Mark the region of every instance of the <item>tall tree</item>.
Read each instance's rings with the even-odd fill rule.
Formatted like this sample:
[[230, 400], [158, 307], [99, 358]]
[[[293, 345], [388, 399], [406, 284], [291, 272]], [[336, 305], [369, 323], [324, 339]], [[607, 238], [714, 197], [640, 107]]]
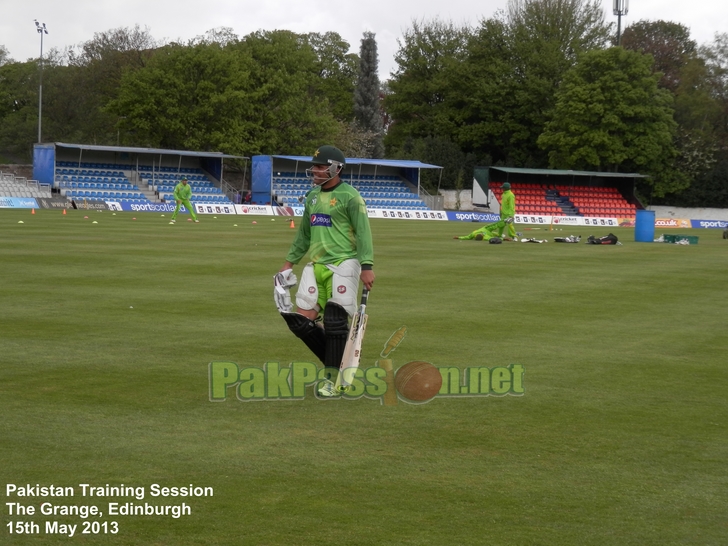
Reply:
[[450, 100], [451, 91], [460, 84], [454, 77], [456, 67], [465, 60], [467, 55], [466, 46], [470, 29], [456, 27], [453, 23], [435, 19], [431, 21], [413, 21], [412, 27], [403, 33], [395, 59], [398, 66], [389, 82], [390, 93], [385, 97], [385, 109], [391, 117], [391, 124], [385, 139], [386, 146], [395, 154], [402, 150], [405, 142], [411, 138], [423, 138], [436, 135], [454, 141], [458, 132], [457, 109]]
[[333, 32], [321, 33], [311, 33], [304, 35], [304, 40], [312, 49], [316, 57], [315, 66], [317, 77], [314, 81], [317, 95], [322, 100], [328, 101], [332, 113], [338, 121], [348, 122], [354, 119], [352, 98], [354, 91], [359, 59], [357, 55], [349, 52], [350, 44], [337, 33]]
[[32, 154], [32, 145], [36, 141], [38, 116], [38, 66], [36, 62], [31, 61], [23, 63], [10, 62], [0, 67], [0, 150], [25, 161], [30, 161]]
[[378, 74], [378, 55], [375, 34], [371, 32], [365, 32], [361, 41], [359, 70], [356, 87], [354, 93], [354, 113], [355, 119], [361, 129], [373, 135], [369, 148], [367, 156], [373, 158], [384, 158], [383, 131], [380, 94], [380, 84]]
[[717, 33], [712, 43], [702, 46], [699, 50], [700, 62], [692, 61], [683, 69], [680, 84], [676, 94], [676, 118], [691, 139], [691, 146], [681, 152], [685, 163], [693, 167], [694, 177], [689, 189], [663, 199], [661, 203], [677, 206], [728, 207], [728, 33]]
[[675, 169], [676, 152], [673, 142], [676, 126], [673, 119], [672, 98], [668, 91], [658, 88], [658, 77], [651, 72], [652, 57], [615, 47], [607, 50], [590, 52], [583, 55], [576, 66], [565, 75], [563, 84], [556, 94], [556, 103], [551, 120], [537, 141], [548, 153], [550, 166], [556, 168], [636, 172], [649, 175], [653, 193], [659, 196], [679, 190], [687, 184], [686, 177]]
[[315, 93], [316, 75], [315, 54], [302, 37], [288, 31], [259, 31], [225, 47], [216, 43], [185, 46], [172, 44], [157, 52], [146, 67], [124, 75], [118, 99], [110, 103], [109, 110], [122, 118], [121, 125], [133, 135], [133, 143], [174, 148], [222, 151], [235, 154], [276, 153], [310, 153], [311, 148], [323, 142], [336, 133], [336, 125], [326, 102], [319, 100]]
[[625, 30], [621, 40], [622, 47], [643, 53], [652, 55], [654, 60], [653, 71], [661, 74], [660, 85], [674, 93], [679, 86], [681, 69], [697, 54], [697, 43], [690, 38], [690, 29], [681, 24], [662, 20], [652, 21], [641, 20], [629, 26]]
[[575, 64], [578, 55], [587, 51], [603, 48], [608, 42], [611, 26], [605, 23], [603, 7], [601, 0], [509, 0], [507, 11], [512, 69], [513, 77], [508, 88], [515, 104], [508, 115], [511, 127], [511, 145], [508, 162], [520, 166], [542, 166], [546, 160], [536, 142], [546, 121], [549, 110], [553, 107], [555, 94], [565, 73]]

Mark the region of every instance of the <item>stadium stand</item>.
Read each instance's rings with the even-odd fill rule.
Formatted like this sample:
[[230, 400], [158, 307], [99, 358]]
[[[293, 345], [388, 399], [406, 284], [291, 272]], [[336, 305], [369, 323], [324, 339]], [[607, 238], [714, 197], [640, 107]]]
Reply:
[[[407, 186], [399, 177], [392, 175], [357, 175], [344, 174], [341, 179], [357, 188], [368, 206], [374, 208], [392, 208], [400, 210], [429, 210], [424, 201]], [[274, 198], [281, 206], [301, 206], [306, 194], [311, 188], [311, 182], [303, 173], [279, 172], [273, 179], [273, 192]]]
[[158, 199], [169, 202], [175, 202], [172, 193], [175, 186], [183, 174], [187, 177], [193, 192], [192, 201], [206, 203], [232, 203], [219, 188], [215, 187], [200, 169], [184, 168], [180, 169], [165, 167], [155, 169], [151, 166], [139, 166], [138, 178], [144, 187], [148, 186], [149, 190], [145, 191], [129, 180], [136, 166], [121, 164], [75, 163], [60, 161], [56, 165], [54, 186], [68, 199], [86, 199], [137, 202], [147, 202]]
[[34, 198], [36, 197], [47, 198], [51, 198], [51, 186], [48, 184], [42, 184], [35, 180], [28, 180], [23, 177], [17, 177], [11, 173], [0, 173], [0, 197]]
[[[522, 183], [512, 183], [512, 189], [516, 196], [516, 213], [553, 216], [619, 217], [624, 218], [630, 218], [636, 216], [636, 206], [628, 202], [622, 195], [617, 188], [609, 187], [599, 187], [556, 185], [545, 185]], [[500, 183], [489, 183], [489, 188], [495, 196], [499, 203], [503, 191], [500, 187]]]

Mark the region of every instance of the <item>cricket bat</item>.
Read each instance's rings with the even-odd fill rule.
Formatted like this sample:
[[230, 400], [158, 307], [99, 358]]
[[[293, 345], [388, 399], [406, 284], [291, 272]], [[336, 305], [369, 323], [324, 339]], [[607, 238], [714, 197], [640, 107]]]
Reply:
[[362, 342], [365, 333], [368, 316], [366, 313], [366, 308], [369, 291], [365, 287], [362, 292], [361, 302], [358, 310], [352, 319], [347, 341], [340, 366], [339, 374], [335, 385], [337, 390], [344, 391], [352, 384], [355, 374], [360, 362]]

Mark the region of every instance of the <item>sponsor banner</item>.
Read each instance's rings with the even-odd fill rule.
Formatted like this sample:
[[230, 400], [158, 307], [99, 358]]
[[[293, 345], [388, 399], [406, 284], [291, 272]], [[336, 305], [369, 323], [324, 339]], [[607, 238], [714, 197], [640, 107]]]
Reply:
[[487, 223], [493, 223], [500, 220], [500, 215], [498, 214], [477, 212], [460, 212], [462, 211], [454, 212], [448, 211], [446, 219], [450, 221], [476, 222]]
[[619, 220], [617, 218], [593, 217], [563, 217], [556, 216], [552, 217], [545, 217], [553, 220], [553, 225], [582, 226], [607, 227], [618, 227], [621, 225]]
[[368, 218], [383, 218], [409, 220], [431, 220], [446, 221], [448, 220], [447, 213], [443, 211], [419, 211], [388, 209], [377, 209], [367, 208]]
[[[110, 210], [115, 211], [149, 212], [174, 212], [176, 205], [173, 203], [154, 203], [150, 202], [144, 203], [132, 203], [125, 201], [107, 201], [106, 204]], [[180, 213], [189, 213], [183, 204], [180, 208]]]
[[77, 209], [88, 210], [108, 210], [109, 208], [105, 201], [89, 200], [82, 200], [72, 200], [73, 207]]
[[4, 197], [0, 197], [0, 208], [40, 208], [35, 198]]
[[71, 203], [67, 199], [63, 198], [36, 198], [36, 200], [40, 206], [40, 207], [48, 209], [65, 209], [72, 208]]
[[716, 228], [725, 229], [728, 225], [728, 221], [722, 220], [691, 220], [691, 227], [696, 228]]
[[657, 218], [655, 221], [655, 227], [662, 228], [688, 228], [692, 227], [689, 219], [658, 218]]
[[[515, 215], [515, 223], [519, 224], [536, 225], [549, 225], [552, 221], [552, 216], [532, 215]], [[558, 217], [554, 217], [554, 219]]]
[[274, 214], [271, 206], [267, 205], [257, 205], [245, 204], [243, 205], [234, 205], [235, 210], [237, 214], [246, 215], [264, 215], [269, 216]]
[[618, 219], [619, 225], [619, 227], [630, 227], [634, 228], [635, 226], [635, 218], [620, 218]]
[[232, 215], [236, 214], [235, 205], [229, 204], [204, 204], [194, 203], [195, 209], [198, 214], [211, 214]]

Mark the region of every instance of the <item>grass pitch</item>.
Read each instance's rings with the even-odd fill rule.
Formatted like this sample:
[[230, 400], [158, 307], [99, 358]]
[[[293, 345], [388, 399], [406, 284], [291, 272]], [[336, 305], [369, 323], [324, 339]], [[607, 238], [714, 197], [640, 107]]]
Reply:
[[[294, 233], [285, 219], [201, 216], [201, 223], [168, 225], [169, 215], [117, 213], [1, 210], [0, 215], [0, 488], [0, 544], [127, 544], [374, 545], [723, 545], [728, 537], [728, 337], [726, 333], [728, 247], [719, 230], [690, 230], [701, 238], [697, 246], [635, 243], [632, 229], [614, 229], [624, 245], [599, 247], [583, 244], [489, 244], [451, 239], [475, 229], [473, 224], [374, 220], [376, 283], [370, 297], [362, 367], [373, 366], [390, 335], [404, 324], [408, 334], [391, 357], [396, 368], [415, 360], [456, 367], [524, 365], [524, 396], [437, 398], [424, 405], [383, 406], [375, 399], [316, 401], [310, 388], [304, 401], [240, 402], [232, 389], [225, 403], [208, 400], [208, 362], [233, 361], [241, 367], [261, 367], [267, 362], [316, 361], [277, 315], [272, 299], [272, 275], [280, 268]], [[97, 505], [105, 514], [98, 522], [117, 521], [118, 533], [82, 534], [82, 517], [39, 514], [43, 502], [55, 505]], [[108, 502], [191, 506], [189, 516], [108, 516]], [[79, 484], [145, 487], [146, 498], [82, 498]], [[56, 498], [7, 496], [7, 484], [75, 487], [75, 497]], [[213, 497], [149, 497], [150, 485], [213, 487]], [[79, 525], [74, 538], [44, 532], [47, 521]], [[525, 232], [526, 236], [605, 235], [608, 230], [566, 229], [562, 232]], [[8, 502], [35, 506], [35, 515], [10, 516]], [[38, 534], [11, 534], [18, 524], [38, 523]]]

